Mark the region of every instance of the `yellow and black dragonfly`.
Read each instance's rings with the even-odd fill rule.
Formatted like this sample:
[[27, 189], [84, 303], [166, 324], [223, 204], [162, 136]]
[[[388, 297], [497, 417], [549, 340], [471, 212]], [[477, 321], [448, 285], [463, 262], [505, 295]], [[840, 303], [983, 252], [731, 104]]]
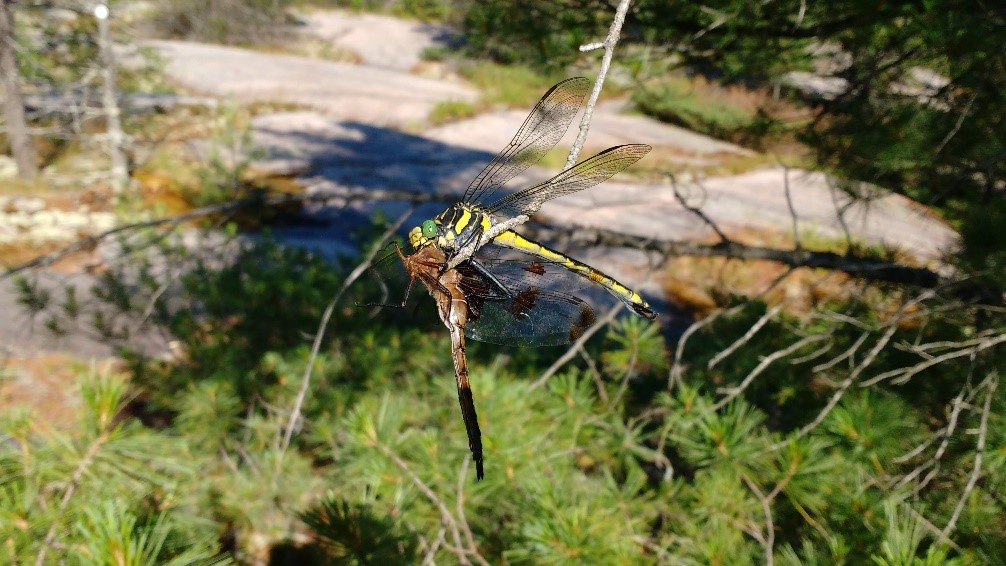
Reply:
[[489, 163], [470, 185], [462, 200], [410, 230], [411, 255], [398, 248], [378, 265], [388, 266], [388, 259], [398, 258], [410, 280], [402, 306], [406, 304], [414, 282], [421, 281], [435, 301], [441, 319], [451, 333], [453, 358], [460, 404], [478, 479], [484, 478], [481, 435], [469, 381], [465, 353], [465, 338], [506, 345], [544, 346], [564, 344], [576, 340], [596, 319], [595, 310], [586, 299], [595, 289], [615, 297], [638, 315], [651, 319], [657, 315], [639, 294], [596, 269], [514, 232], [513, 228], [527, 221], [545, 201], [599, 184], [634, 163], [651, 149], [645, 145], [623, 145], [610, 148], [537, 185], [506, 195], [502, 190], [505, 183], [541, 159], [563, 136], [583, 102], [591, 83], [587, 78], [570, 78], [555, 85], [540, 99], [510, 144]]

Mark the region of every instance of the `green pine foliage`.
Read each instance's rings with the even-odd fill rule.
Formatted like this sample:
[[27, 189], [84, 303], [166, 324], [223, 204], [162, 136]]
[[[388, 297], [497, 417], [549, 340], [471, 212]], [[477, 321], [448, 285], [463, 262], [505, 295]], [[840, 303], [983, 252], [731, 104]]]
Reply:
[[[658, 326], [629, 316], [618, 320], [605, 335], [589, 342], [584, 357], [539, 386], [535, 383], [558, 354], [554, 349], [506, 351], [473, 343], [468, 353], [486, 451], [486, 479], [475, 483], [457, 403], [448, 339], [423, 293], [405, 310], [358, 307], [379, 298], [370, 280], [358, 281], [338, 305], [311, 370], [310, 385], [289, 447], [284, 440], [321, 311], [356, 260], [334, 267], [316, 256], [263, 239], [253, 243], [226, 242], [204, 258], [182, 253], [176, 260], [190, 269], [160, 293], [158, 272], [174, 273], [169, 244], [158, 254], [136, 255], [101, 280], [100, 305], [78, 305], [76, 313], [102, 312], [117, 337], [137, 310], [179, 340], [174, 357], [159, 360], [132, 355], [128, 381], [107, 379], [83, 387], [84, 412], [73, 436], [32, 427], [31, 416], [10, 417], [3, 456], [4, 539], [20, 561], [37, 556], [50, 529], [57, 534], [46, 552], [69, 560], [124, 552], [138, 564], [150, 556], [185, 563], [218, 560], [324, 563], [453, 562], [475, 550], [491, 563], [762, 563], [768, 545], [778, 563], [979, 564], [1004, 549], [1002, 397], [992, 399], [983, 470], [946, 541], [938, 534], [954, 513], [974, 465], [978, 409], [987, 398], [979, 380], [1003, 361], [986, 355], [972, 372], [966, 357], [920, 373], [905, 385], [852, 386], [822, 418], [832, 396], [889, 329], [882, 306], [898, 295], [871, 292], [863, 302], [828, 307], [852, 314], [838, 322], [822, 313], [799, 319], [778, 315], [726, 357], [721, 355], [768, 312], [764, 303], [744, 303], [686, 341], [680, 361], [671, 359]], [[890, 344], [915, 344], [967, 338], [974, 333], [949, 310], [894, 329]], [[905, 348], [879, 349], [868, 377], [915, 363]], [[953, 435], [943, 436], [955, 395], [971, 395]], [[56, 293], [46, 301], [24, 299], [43, 316], [67, 317]], [[765, 365], [766, 356], [802, 340], [804, 345]], [[850, 349], [858, 353], [825, 369], [814, 368]], [[668, 389], [668, 375], [684, 363], [681, 378]], [[23, 293], [37, 292], [26, 280]]]
[[80, 421], [69, 432], [56, 430], [26, 412], [4, 415], [0, 451], [0, 540], [4, 541], [2, 554], [6, 563], [55, 563], [135, 565], [158, 564], [187, 565], [220, 564], [228, 562], [220, 552], [218, 525], [202, 514], [195, 504], [195, 486], [201, 455], [191, 453], [183, 439], [168, 431], [152, 431], [129, 413], [129, 384], [121, 376], [95, 371], [83, 376], [80, 383], [82, 404]]

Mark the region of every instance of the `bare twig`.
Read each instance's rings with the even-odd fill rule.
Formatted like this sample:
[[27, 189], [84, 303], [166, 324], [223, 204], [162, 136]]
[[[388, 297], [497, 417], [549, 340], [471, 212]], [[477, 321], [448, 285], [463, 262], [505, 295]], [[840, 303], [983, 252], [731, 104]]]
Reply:
[[685, 346], [688, 340], [697, 332], [703, 328], [711, 324], [721, 317], [725, 316], [738, 312], [743, 309], [746, 305], [742, 304], [726, 309], [716, 311], [693, 323], [688, 327], [679, 339], [677, 344], [668, 377], [668, 391], [673, 390], [676, 384], [681, 381], [684, 368], [682, 361]]
[[845, 236], [847, 244], [847, 255], [853, 253], [853, 239], [849, 228], [845, 219], [845, 213], [855, 200], [851, 199], [843, 205], [839, 204], [838, 197], [839, 189], [835, 186], [834, 182], [829, 179], [827, 184], [831, 195], [837, 218]]
[[992, 401], [997, 385], [998, 378], [997, 374], [993, 373], [986, 378], [986, 396], [981, 415], [978, 431], [978, 438], [976, 443], [974, 464], [970, 477], [950, 519], [941, 534], [941, 539], [948, 539], [955, 526], [971, 492], [974, 488], [981, 473], [982, 464], [986, 440], [988, 420]]
[[708, 362], [707, 368], [711, 369], [730, 355], [743, 345], [752, 339], [757, 332], [783, 309], [785, 303], [781, 303], [771, 308], [750, 327], [746, 333], [732, 344], [719, 352]]
[[383, 444], [378, 442], [375, 446], [396, 465], [439, 511], [442, 525], [449, 529], [454, 543], [453, 551], [462, 564], [471, 564], [468, 558], [469, 551], [464, 549], [457, 520], [451, 514], [445, 503], [437, 495], [408, 465], [399, 455]]
[[609, 69], [620, 33], [631, 0], [620, 0], [606, 38], [601, 44], [592, 44], [581, 47], [581, 51], [603, 47], [604, 52], [594, 85], [585, 107], [578, 134], [575, 141], [568, 154], [564, 169], [568, 169], [574, 165], [585, 142], [592, 116], [592, 113], [602, 89], [604, 80]]
[[714, 404], [712, 410], [717, 411], [741, 394], [754, 380], [761, 373], [775, 361], [783, 357], [787, 356], [809, 344], [830, 338], [830, 334], [818, 334], [805, 337], [785, 348], [762, 358], [757, 366], [744, 378], [740, 384], [735, 387], [719, 391], [727, 394]]
[[611, 411], [621, 400], [628, 388], [629, 381], [635, 369], [638, 353], [638, 341], [634, 340], [632, 344], [631, 350], [628, 362], [625, 367], [622, 381], [614, 397], [607, 406]]
[[460, 529], [464, 535], [467, 542], [470, 553], [481, 565], [488, 566], [488, 562], [478, 553], [477, 546], [475, 542], [473, 534], [468, 523], [464, 509], [464, 489], [466, 477], [470, 466], [471, 458], [469, 454], [466, 454], [463, 461], [457, 484], [456, 509]]
[[[711, 218], [702, 211], [701, 205], [695, 206], [688, 203], [686, 196], [682, 194], [677, 182], [676, 178], [673, 173], [669, 172], [665, 174], [670, 179], [675, 199], [687, 210], [696, 216], [719, 236], [721, 242], [717, 245], [732, 244], [733, 242], [719, 227]], [[704, 191], [707, 189], [699, 183], [695, 183], [695, 186]]]
[[[886, 329], [861, 362], [853, 368], [848, 377], [842, 381], [825, 406], [812, 421], [799, 429], [794, 438], [802, 438], [821, 424], [839, 402], [846, 391], [874, 361], [887, 345], [899, 327], [899, 325], [907, 313], [917, 305], [935, 296], [935, 290], [926, 290], [915, 298], [902, 304], [897, 313], [885, 323]], [[784, 447], [788, 441], [784, 440], [769, 447], [766, 451], [774, 451]]]
[[414, 211], [410, 208], [389, 226], [374, 245], [363, 261], [358, 264], [344, 281], [339, 289], [328, 304], [320, 320], [302, 378], [301, 384], [287, 423], [279, 450], [279, 457], [277, 461], [277, 470], [281, 468], [284, 456], [301, 415], [301, 410], [308, 391], [315, 362], [319, 353], [329, 320], [335, 308], [344, 293], [369, 267], [385, 243]]
[[774, 565], [774, 527], [771, 508], [771, 500], [765, 496], [755, 482], [750, 479], [746, 474], [742, 474], [742, 478], [752, 492], [759, 500], [762, 506], [765, 522], [765, 533], [762, 540], [765, 554], [765, 565], [770, 566]]
[[798, 251], [802, 250], [801, 240], [798, 228], [798, 217], [792, 201], [790, 184], [789, 181], [789, 167], [783, 164], [784, 174], [784, 187], [787, 204], [792, 220], [793, 230], [793, 234], [795, 245], [795, 250]]
[[536, 381], [531, 384], [530, 389], [535, 390], [545, 385], [549, 379], [557, 373], [562, 366], [569, 362], [592, 336], [604, 327], [612, 322], [623, 307], [620, 302], [609, 310], [604, 316], [599, 319], [590, 327], [573, 343], [570, 346], [565, 353], [556, 360]]
[[437, 536], [431, 544], [428, 544], [426, 553], [422, 562], [423, 566], [435, 566], [435, 562], [434, 558], [441, 545], [445, 544], [446, 527], [442, 526], [438, 531]]
[[964, 348], [933, 357], [908, 368], [901, 368], [882, 373], [862, 383], [863, 388], [894, 377], [892, 384], [903, 384], [907, 382], [915, 375], [929, 368], [949, 360], [972, 355], [1002, 343], [1006, 342], [1006, 333], [980, 341], [977, 345], [971, 348]]
[[857, 351], [871, 334], [871, 331], [864, 331], [856, 341], [852, 344], [848, 350], [826, 362], [811, 368], [811, 373], [821, 373], [831, 368], [847, 359], [854, 360]]
[[[860, 257], [852, 253], [842, 254], [804, 250], [788, 250], [746, 245], [734, 242], [710, 245], [684, 241], [655, 240], [608, 230], [579, 228], [566, 239], [572, 245], [621, 247], [657, 253], [663, 256], [725, 257], [737, 259], [774, 261], [790, 267], [820, 268], [842, 272], [864, 280], [930, 288], [947, 283], [947, 279], [933, 270], [914, 267], [868, 257]], [[1002, 291], [989, 289], [989, 296], [1000, 296]], [[559, 231], [551, 231], [548, 235], [555, 238]]]
[[[672, 390], [677, 382], [681, 379], [684, 367], [682, 361], [685, 344], [694, 333], [715, 321], [722, 316], [729, 316], [743, 309], [748, 305], [743, 303], [729, 308], [714, 312], [689, 326], [682, 335], [678, 342], [669, 372], [668, 381], [668, 391]], [[766, 295], [792, 273], [794, 269], [790, 269], [776, 278], [752, 299], [758, 300]]]
[[582, 360], [587, 364], [587, 368], [595, 384], [600, 399], [604, 405], [608, 405], [609, 399], [606, 389], [603, 382], [601, 374], [597, 367], [597, 365], [592, 358], [583, 348], [579, 348], [578, 353]]

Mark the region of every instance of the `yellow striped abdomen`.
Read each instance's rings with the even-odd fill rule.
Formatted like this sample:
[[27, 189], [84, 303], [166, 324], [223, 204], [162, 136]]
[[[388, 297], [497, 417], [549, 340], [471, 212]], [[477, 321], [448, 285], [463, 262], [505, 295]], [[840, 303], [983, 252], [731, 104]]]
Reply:
[[623, 285], [611, 277], [596, 269], [534, 241], [524, 237], [512, 231], [505, 231], [494, 239], [497, 244], [519, 250], [557, 264], [571, 271], [608, 290], [637, 314], [649, 319], [655, 318], [656, 314], [645, 300], [636, 292]]

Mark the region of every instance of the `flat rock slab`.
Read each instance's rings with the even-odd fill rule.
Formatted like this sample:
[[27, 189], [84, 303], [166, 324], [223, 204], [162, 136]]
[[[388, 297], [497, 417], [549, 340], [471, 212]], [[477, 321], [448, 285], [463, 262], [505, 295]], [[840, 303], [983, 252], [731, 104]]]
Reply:
[[[598, 150], [617, 145], [633, 143], [642, 143], [672, 149], [677, 153], [688, 156], [712, 158], [721, 154], [754, 155], [752, 151], [736, 145], [640, 115], [622, 113], [622, 105], [616, 103], [598, 104], [592, 116], [585, 147]], [[507, 144], [523, 122], [529, 110], [502, 110], [485, 113], [475, 117], [428, 130], [424, 136], [448, 144], [464, 146], [489, 152], [499, 151]], [[560, 143], [560, 147], [571, 147], [578, 135], [582, 111], [576, 117]]]
[[[957, 235], [950, 227], [910, 200], [876, 188], [869, 199], [854, 202], [824, 173], [771, 167], [736, 175], [678, 184], [688, 206], [699, 208], [728, 233], [740, 234], [751, 231], [791, 235], [793, 222], [786, 194], [787, 183], [801, 238], [843, 242], [846, 228], [855, 242], [900, 249], [922, 260], [933, 260], [956, 247]], [[268, 147], [274, 160], [294, 160], [311, 172], [304, 180], [318, 191], [342, 187], [461, 193], [482, 167], [492, 158], [495, 152], [443, 141], [451, 136], [427, 137], [403, 133], [358, 123], [333, 120], [308, 112], [258, 117], [254, 122], [257, 142]], [[665, 240], [707, 241], [715, 232], [675, 198], [673, 187], [666, 183], [630, 183], [622, 176], [599, 186], [546, 203], [540, 211], [543, 217], [555, 225], [596, 227]], [[556, 172], [534, 167], [514, 180], [513, 188], [535, 184]], [[419, 209], [414, 221], [431, 216], [444, 206], [430, 204]], [[376, 206], [393, 215], [406, 209], [401, 203], [383, 203]], [[345, 226], [339, 210], [329, 210], [335, 226]], [[374, 207], [354, 205], [362, 216]], [[335, 235], [319, 230], [320, 237], [338, 239]], [[461, 135], [458, 142], [469, 140]]]
[[[679, 184], [678, 190], [689, 207], [698, 208], [722, 230], [742, 242], [747, 242], [744, 233], [784, 234], [791, 238], [793, 220], [786, 194], [787, 181], [801, 239], [812, 247], [822, 241], [841, 243], [846, 240], [846, 230], [854, 242], [898, 249], [925, 262], [935, 261], [956, 248], [959, 240], [956, 232], [921, 206], [902, 196], [878, 189], [866, 200], [855, 200], [836, 186], [835, 180], [822, 173], [772, 167], [737, 175]], [[596, 189], [575, 194], [547, 203], [540, 212], [556, 224], [610, 229], [635, 235], [665, 240], [715, 241], [716, 234], [702, 219], [679, 202], [669, 184], [646, 185], [609, 182]]]
[[427, 47], [455, 45], [459, 37], [449, 28], [442, 25], [402, 19], [384, 15], [325, 10], [309, 12], [299, 15], [304, 23], [303, 31], [319, 38], [333, 43], [358, 55], [364, 65], [404, 71], [412, 70], [420, 61], [423, 52]]
[[321, 111], [329, 116], [390, 127], [401, 127], [424, 120], [435, 104], [445, 100], [475, 100], [477, 95], [475, 91], [459, 84], [415, 76], [393, 70], [312, 59], [304, 57], [268, 54], [231, 47], [179, 41], [153, 41], [149, 44], [156, 47], [167, 60], [167, 73], [185, 86], [201, 93], [244, 101], [300, 103]]

